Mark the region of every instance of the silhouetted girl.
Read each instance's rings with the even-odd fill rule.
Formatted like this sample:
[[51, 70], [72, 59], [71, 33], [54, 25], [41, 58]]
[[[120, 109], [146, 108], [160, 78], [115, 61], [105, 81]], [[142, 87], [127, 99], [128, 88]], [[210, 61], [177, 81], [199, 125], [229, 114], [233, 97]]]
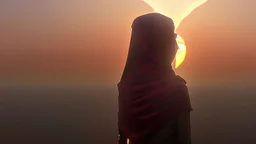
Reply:
[[175, 74], [171, 66], [171, 64], [175, 57], [177, 50], [176, 35], [174, 32], [175, 27], [172, 19], [157, 13], [152, 13], [143, 15], [135, 19], [132, 25], [132, 33], [128, 56], [121, 80], [118, 84], [119, 96], [119, 103], [118, 122], [120, 138], [118, 143], [124, 143], [128, 137], [132, 144], [191, 144], [190, 133], [190, 111], [192, 110], [189, 97], [188, 91], [185, 80]]

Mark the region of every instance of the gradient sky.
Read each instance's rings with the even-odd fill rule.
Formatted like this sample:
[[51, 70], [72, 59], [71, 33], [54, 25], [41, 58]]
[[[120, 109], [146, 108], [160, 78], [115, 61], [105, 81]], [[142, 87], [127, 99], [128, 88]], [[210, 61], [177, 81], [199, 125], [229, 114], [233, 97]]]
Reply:
[[153, 9], [142, 1], [136, 0], [123, 1], [117, 0], [111, 0], [107, 1], [97, 0], [92, 1], [76, 0], [72, 1], [66, 0], [47, 0], [43, 1], [35, 0], [10, 0], [10, 1], [0, 1], [0, 47], [1, 51], [0, 56], [0, 73], [1, 83], [26, 83], [33, 82], [61, 83], [65, 82], [69, 83], [73, 82], [90, 83], [96, 80], [100, 81], [104, 81], [102, 77], [118, 77], [125, 60], [129, 41], [131, 24], [133, 19], [139, 15], [154, 11]]
[[[251, 14], [254, 13], [253, 2], [248, 0], [245, 2], [236, 2], [229, 0], [186, 0], [174, 1], [176, 0], [145, 0], [147, 4], [141, 0], [131, 0], [127, 1], [113, 0], [104, 1], [100, 0], [89, 1], [79, 0], [69, 1], [71, 0], [6, 0], [0, 2], [0, 69], [0, 73], [1, 83], [24, 83], [35, 82], [40, 83], [44, 82], [49, 83], [86, 83], [108, 81], [110, 80], [116, 82], [119, 78], [123, 69], [125, 62], [129, 44], [131, 25], [134, 18], [143, 14], [155, 11], [170, 16], [175, 22], [176, 26], [187, 44], [188, 51], [186, 60], [179, 69], [181, 74], [187, 75], [194, 72], [200, 68], [214, 72], [217, 70], [212, 66], [220, 65], [221, 73], [228, 73], [231, 68], [235, 69], [236, 65], [243, 66], [243, 75], [249, 73], [254, 73], [246, 67], [250, 64], [248, 58], [253, 59], [251, 50], [254, 50], [254, 37], [256, 30], [254, 25], [256, 20]], [[227, 43], [221, 43], [221, 47], [213, 41], [219, 37]], [[219, 59], [214, 58], [211, 54], [217, 52]], [[236, 51], [232, 51], [231, 56], [229, 50], [234, 47], [238, 47]], [[247, 55], [247, 59], [241, 57], [240, 53]], [[191, 74], [188, 78], [195, 77]], [[237, 43], [242, 39], [244, 42]], [[237, 73], [237, 75], [242, 75], [242, 73]], [[245, 39], [242, 34], [247, 36]], [[199, 5], [200, 7], [193, 11]], [[232, 3], [232, 7], [228, 6]]]

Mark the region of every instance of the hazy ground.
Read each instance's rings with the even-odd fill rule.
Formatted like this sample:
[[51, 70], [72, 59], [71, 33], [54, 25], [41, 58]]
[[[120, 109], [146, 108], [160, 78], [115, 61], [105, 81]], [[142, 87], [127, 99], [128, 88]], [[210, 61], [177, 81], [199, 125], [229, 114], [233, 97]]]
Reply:
[[[11, 87], [7, 88], [1, 87], [0, 92], [0, 144], [61, 144], [65, 143], [74, 144], [115, 144], [117, 136], [116, 116], [117, 110], [117, 92], [115, 87], [97, 89], [85, 87], [40, 87], [36, 88], [28, 87]], [[256, 143], [256, 137], [254, 136], [256, 132], [256, 108], [255, 104], [256, 100], [256, 87], [235, 87], [231, 88], [223, 87], [194, 87], [190, 86], [191, 98], [194, 109], [192, 116], [193, 144], [233, 144]]]

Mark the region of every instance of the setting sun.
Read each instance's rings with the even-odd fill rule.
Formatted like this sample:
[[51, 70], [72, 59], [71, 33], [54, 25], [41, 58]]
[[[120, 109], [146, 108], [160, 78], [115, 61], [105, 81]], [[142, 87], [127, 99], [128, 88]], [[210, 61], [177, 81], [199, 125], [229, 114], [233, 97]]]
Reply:
[[186, 55], [186, 46], [184, 41], [180, 35], [177, 35], [176, 41], [178, 45], [179, 48], [176, 55], [175, 60], [175, 68], [178, 68], [182, 63], [185, 59]]
[[[154, 10], [156, 12], [163, 14], [172, 18], [175, 24], [176, 28], [177, 28], [182, 20], [190, 14], [193, 10], [207, 1], [208, 0], [195, 0], [191, 1], [185, 0], [175, 1], [157, 0], [159, 1], [151, 0], [144, 0], [147, 4], [151, 6]], [[176, 40], [179, 48], [177, 52], [174, 64], [176, 69], [184, 62], [186, 55], [186, 46], [184, 40], [178, 35]]]

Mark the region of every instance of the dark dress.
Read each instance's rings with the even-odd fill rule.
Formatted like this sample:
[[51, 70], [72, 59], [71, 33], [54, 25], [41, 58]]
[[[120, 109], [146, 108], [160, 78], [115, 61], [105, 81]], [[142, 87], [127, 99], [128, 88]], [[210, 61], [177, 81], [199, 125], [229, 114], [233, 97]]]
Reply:
[[[181, 114], [177, 117], [172, 119], [159, 131], [151, 135], [144, 139], [144, 141], [140, 143], [143, 144], [191, 144], [191, 135], [190, 116], [190, 112], [186, 112]], [[131, 142], [127, 143], [127, 139], [124, 134], [120, 131], [119, 132], [119, 144], [132, 144]]]

